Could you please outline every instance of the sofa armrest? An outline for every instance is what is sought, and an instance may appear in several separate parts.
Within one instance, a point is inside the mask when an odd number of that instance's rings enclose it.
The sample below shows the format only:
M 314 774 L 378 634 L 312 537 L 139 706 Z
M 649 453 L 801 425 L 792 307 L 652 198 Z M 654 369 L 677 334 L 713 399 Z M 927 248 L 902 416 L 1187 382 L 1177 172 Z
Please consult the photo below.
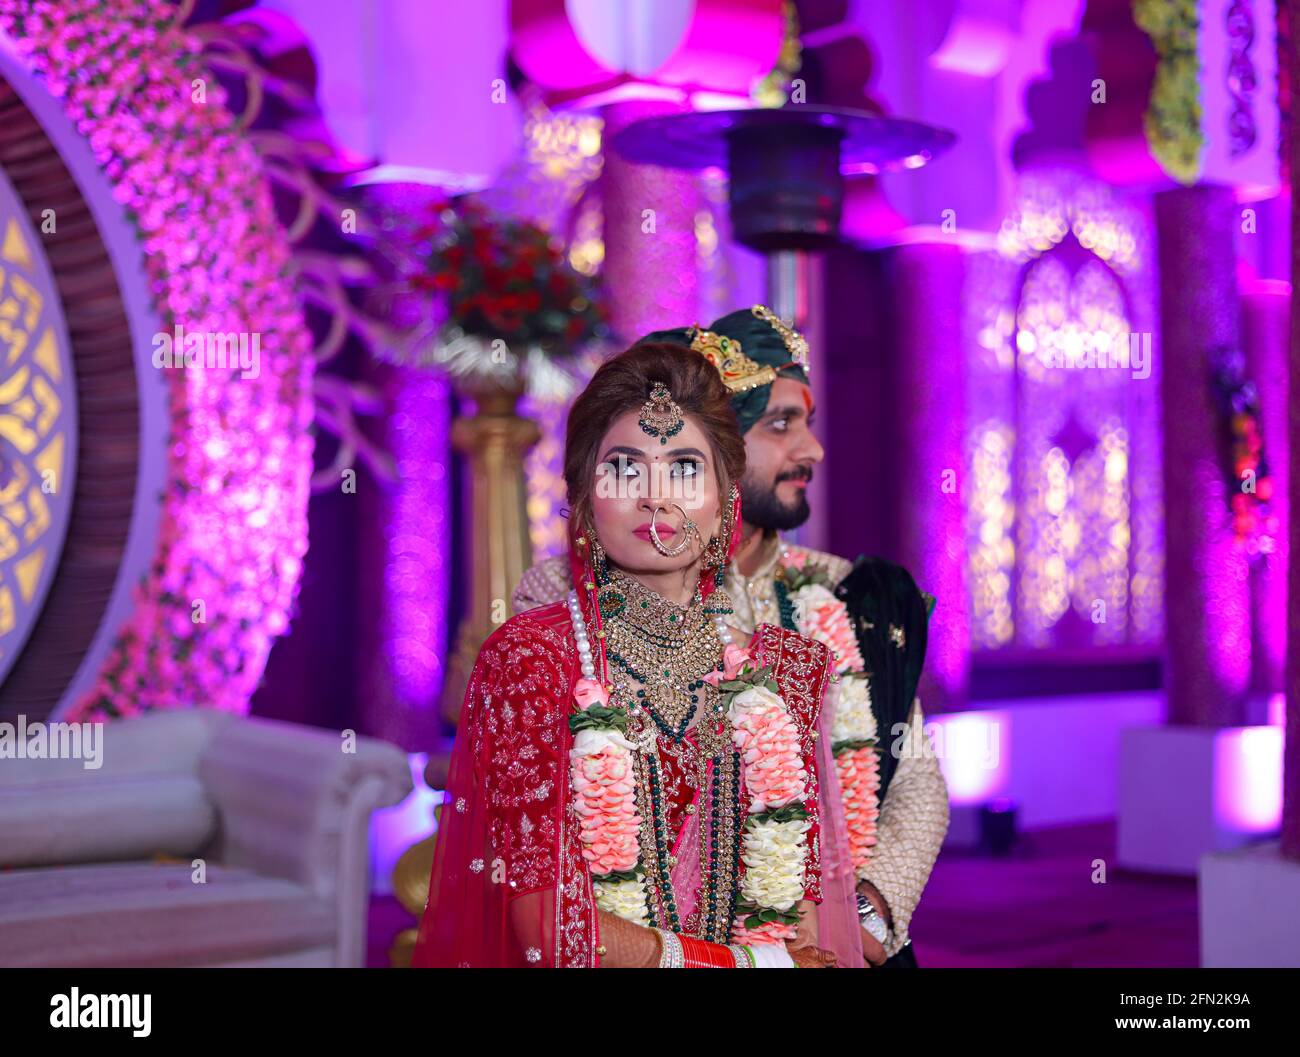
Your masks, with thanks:
M 199 776 L 221 819 L 213 853 L 215 860 L 301 883 L 320 897 L 336 902 L 340 918 L 340 963 L 344 965 L 360 964 L 369 887 L 369 822 L 372 811 L 399 803 L 414 788 L 406 754 L 392 744 L 369 738 L 355 738 L 355 751 L 347 752 L 340 734 L 293 724 L 223 714 L 214 718 L 212 737 L 199 763 Z

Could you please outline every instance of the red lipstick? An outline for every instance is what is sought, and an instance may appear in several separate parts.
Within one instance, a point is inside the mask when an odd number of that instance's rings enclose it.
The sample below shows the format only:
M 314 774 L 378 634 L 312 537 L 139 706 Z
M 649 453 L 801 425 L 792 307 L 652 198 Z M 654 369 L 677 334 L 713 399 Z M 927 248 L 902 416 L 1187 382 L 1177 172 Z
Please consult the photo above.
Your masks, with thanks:
M 665 539 L 675 535 L 677 530 L 670 525 L 666 524 L 662 525 L 656 525 L 656 533 L 661 539 Z M 647 521 L 633 530 L 633 534 L 638 536 L 648 541 L 650 540 L 650 525 Z

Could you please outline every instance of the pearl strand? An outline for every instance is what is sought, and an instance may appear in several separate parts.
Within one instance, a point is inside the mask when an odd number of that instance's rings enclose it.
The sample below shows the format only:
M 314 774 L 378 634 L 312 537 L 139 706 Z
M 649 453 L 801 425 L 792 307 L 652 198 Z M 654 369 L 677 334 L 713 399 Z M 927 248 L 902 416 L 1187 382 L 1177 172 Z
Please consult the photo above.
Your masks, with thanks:
M 568 594 L 567 602 L 576 641 L 582 674 L 587 678 L 595 678 L 595 665 L 586 625 L 582 613 L 577 591 L 571 589 Z

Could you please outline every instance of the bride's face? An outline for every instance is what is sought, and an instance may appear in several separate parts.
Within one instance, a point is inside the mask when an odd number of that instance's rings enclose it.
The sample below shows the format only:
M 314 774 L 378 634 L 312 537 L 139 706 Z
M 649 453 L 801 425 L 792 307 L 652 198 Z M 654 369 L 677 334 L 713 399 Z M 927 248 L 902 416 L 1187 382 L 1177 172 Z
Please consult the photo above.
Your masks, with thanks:
M 640 411 L 631 410 L 616 418 L 599 444 L 591 504 L 595 531 L 611 562 L 629 572 L 661 573 L 686 569 L 698 562 L 708 541 L 719 532 L 721 524 L 720 488 L 714 459 L 706 434 L 690 415 L 684 416 L 683 428 L 663 444 L 640 429 Z M 665 557 L 655 546 L 649 533 L 652 517 L 661 543 L 669 550 L 677 550 L 686 535 L 686 517 L 698 527 L 680 554 Z

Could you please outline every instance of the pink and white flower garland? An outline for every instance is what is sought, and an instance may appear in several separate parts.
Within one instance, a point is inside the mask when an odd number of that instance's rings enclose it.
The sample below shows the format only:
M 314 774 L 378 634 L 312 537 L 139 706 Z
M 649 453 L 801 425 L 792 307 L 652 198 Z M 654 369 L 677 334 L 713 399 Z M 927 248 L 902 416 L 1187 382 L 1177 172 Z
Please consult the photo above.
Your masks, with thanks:
M 584 675 L 575 685 L 574 697 L 580 711 L 569 719 L 575 737 L 570 751 L 571 779 L 578 798 L 574 807 L 580 817 L 582 852 L 593 878 L 596 906 L 637 924 L 650 925 L 643 875 L 639 862 L 639 829 L 642 822 L 636 808 L 636 785 L 632 743 L 624 736 L 628 719 L 626 709 L 609 705 L 608 690 L 595 679 L 589 641 L 575 592 L 569 594 L 570 613 L 578 640 Z
M 798 915 L 794 905 L 803 897 L 810 824 L 803 803 L 809 785 L 797 728 L 767 669 L 754 669 L 751 652 L 727 641 L 722 670 L 705 677 L 721 691 L 737 750 L 741 753 L 744 787 L 750 799 L 742 840 L 741 914 L 733 926 L 732 942 L 748 945 L 776 944 L 797 935 Z M 625 736 L 629 717 L 625 706 L 610 705 L 607 688 L 594 678 L 595 664 L 576 592 L 571 592 L 568 602 L 584 672 L 573 690 L 578 710 L 569 720 L 574 739 L 570 750 L 571 778 L 577 797 L 582 853 L 592 874 L 597 906 L 637 924 L 651 925 L 639 849 L 633 745 Z
M 720 689 L 732 728 L 732 740 L 741 755 L 744 788 L 750 799 L 742 840 L 741 912 L 733 924 L 732 939 L 739 944 L 775 943 L 796 937 L 798 929 L 797 903 L 803 896 L 810 824 L 803 804 L 809 780 L 803 763 L 799 731 L 767 669 L 754 669 L 751 652 L 732 644 L 724 649 L 723 672 L 704 677 Z
M 830 591 L 828 572 L 819 566 L 808 566 L 806 556 L 797 552 L 787 557 L 785 574 L 799 632 L 828 646 L 833 653 L 838 685 L 832 728 L 832 747 L 849 836 L 850 853 L 857 878 L 863 879 L 876 842 L 879 811 L 879 762 L 877 752 L 878 729 L 872 709 L 868 676 L 845 604 Z

